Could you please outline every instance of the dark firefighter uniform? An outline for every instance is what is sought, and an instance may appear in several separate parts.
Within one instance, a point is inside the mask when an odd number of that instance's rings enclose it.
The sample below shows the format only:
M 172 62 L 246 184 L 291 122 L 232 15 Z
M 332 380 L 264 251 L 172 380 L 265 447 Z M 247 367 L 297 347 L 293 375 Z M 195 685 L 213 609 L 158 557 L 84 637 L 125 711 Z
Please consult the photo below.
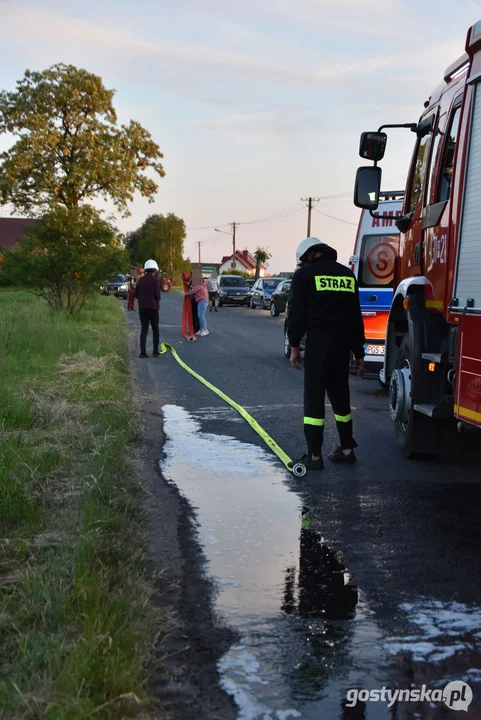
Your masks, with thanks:
M 302 338 L 306 333 L 304 395 L 304 431 L 310 456 L 321 456 L 325 416 L 325 395 L 326 391 L 334 413 L 342 451 L 357 447 L 354 439 L 350 404 L 349 377 L 350 354 L 352 350 L 357 360 L 364 358 L 364 328 L 357 283 L 354 275 L 350 269 L 337 262 L 337 251 L 324 244 L 319 248 L 323 255 L 297 270 L 292 281 L 288 320 L 288 336 L 291 347 L 298 348 Z

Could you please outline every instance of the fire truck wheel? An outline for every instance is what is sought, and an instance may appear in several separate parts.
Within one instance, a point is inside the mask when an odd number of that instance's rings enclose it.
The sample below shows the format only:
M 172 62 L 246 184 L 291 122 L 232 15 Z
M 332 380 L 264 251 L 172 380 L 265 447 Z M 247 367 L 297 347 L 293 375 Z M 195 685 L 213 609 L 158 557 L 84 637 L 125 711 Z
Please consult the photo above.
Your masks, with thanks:
M 411 393 L 412 372 L 414 367 L 412 348 L 409 338 L 405 337 L 402 341 L 397 354 L 396 369 L 392 376 L 389 391 L 389 400 L 391 415 L 394 422 L 395 433 L 398 445 L 402 455 L 407 458 L 421 458 L 426 459 L 434 456 L 435 421 L 425 415 L 414 411 Z

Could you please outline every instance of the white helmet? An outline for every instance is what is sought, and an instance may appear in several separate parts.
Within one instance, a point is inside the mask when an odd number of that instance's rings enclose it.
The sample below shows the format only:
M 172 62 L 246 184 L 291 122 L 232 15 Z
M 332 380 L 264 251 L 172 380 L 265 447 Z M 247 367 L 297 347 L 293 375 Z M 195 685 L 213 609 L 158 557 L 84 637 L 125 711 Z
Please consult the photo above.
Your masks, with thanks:
M 152 270 L 156 271 L 160 271 L 157 262 L 154 260 L 150 259 L 145 262 L 144 267 L 144 271 Z
M 301 242 L 298 247 L 296 251 L 296 262 L 298 266 L 306 254 L 317 245 L 324 245 L 318 238 L 314 237 L 308 237 Z

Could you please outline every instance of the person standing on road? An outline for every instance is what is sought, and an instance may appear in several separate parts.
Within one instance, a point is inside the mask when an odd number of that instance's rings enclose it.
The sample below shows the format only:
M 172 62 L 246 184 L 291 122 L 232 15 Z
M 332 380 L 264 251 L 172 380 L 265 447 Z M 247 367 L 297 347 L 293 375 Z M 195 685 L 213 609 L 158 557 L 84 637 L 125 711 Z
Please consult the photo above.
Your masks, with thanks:
M 211 312 L 213 307 L 216 313 L 217 310 L 216 302 L 219 296 L 219 291 L 218 278 L 211 275 L 207 282 L 207 286 L 209 294 L 209 299 L 210 307 L 209 309 Z
M 358 446 L 353 437 L 353 427 L 350 403 L 349 380 L 349 367 L 351 352 L 355 354 L 357 374 L 364 375 L 364 327 L 356 278 L 350 269 L 337 262 L 337 251 L 316 238 L 311 237 L 302 241 L 297 250 L 297 263 L 307 263 L 295 272 L 291 288 L 292 294 L 288 320 L 288 337 L 291 347 L 291 366 L 300 370 L 300 341 L 306 333 L 304 392 L 304 431 L 308 452 L 300 460 L 308 469 L 323 470 L 322 450 L 325 415 L 325 395 L 326 391 L 333 410 L 341 445 L 329 457 L 330 462 L 354 464 L 357 460 L 353 449 Z
M 197 304 L 197 312 L 199 323 L 199 331 L 197 334 L 200 336 L 207 336 L 209 333 L 205 316 L 208 303 L 208 292 L 207 287 L 202 280 L 200 283 L 193 286 L 192 290 L 188 291 L 186 295 L 191 295 Z
M 150 325 L 153 331 L 153 356 L 159 356 L 159 314 L 161 293 L 160 282 L 158 275 L 159 268 L 155 260 L 148 259 L 145 264 L 143 276 L 138 280 L 135 290 L 135 296 L 138 300 L 139 314 L 141 324 L 140 345 L 140 358 L 147 358 L 146 345 L 146 340 Z
M 134 277 L 130 277 L 129 281 L 128 298 L 128 311 L 135 311 L 135 296 L 136 280 Z

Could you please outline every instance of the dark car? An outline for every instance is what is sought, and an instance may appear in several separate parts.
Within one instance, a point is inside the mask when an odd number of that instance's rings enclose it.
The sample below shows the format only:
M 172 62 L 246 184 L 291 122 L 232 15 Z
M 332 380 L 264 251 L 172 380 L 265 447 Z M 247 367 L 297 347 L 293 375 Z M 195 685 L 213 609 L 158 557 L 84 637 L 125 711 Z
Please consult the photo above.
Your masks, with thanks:
M 249 288 L 247 282 L 243 277 L 235 275 L 221 275 L 219 278 L 219 308 L 226 304 L 249 305 Z
M 112 277 L 106 282 L 102 288 L 102 293 L 105 295 L 109 295 L 111 294 L 124 299 L 128 299 L 128 281 L 125 275 L 119 274 Z
M 259 306 L 264 309 L 267 309 L 270 305 L 271 297 L 277 287 L 283 280 L 283 278 L 259 278 L 255 283 L 250 293 L 250 307 L 254 309 Z
M 286 310 L 287 302 L 291 285 L 291 280 L 285 280 L 279 283 L 271 297 L 270 308 L 270 313 L 272 317 L 278 317 L 280 313 L 284 313 Z
M 285 310 L 284 333 L 284 354 L 287 359 L 290 359 L 291 350 L 291 346 L 288 338 L 287 327 L 288 318 L 289 312 L 290 298 L 289 296 L 291 288 L 289 288 L 288 298 L 286 304 Z M 301 352 L 305 350 L 305 343 L 306 337 L 304 336 L 301 341 L 300 348 Z
M 255 280 L 247 279 L 246 281 L 249 288 L 250 291 L 253 287 L 255 283 Z

